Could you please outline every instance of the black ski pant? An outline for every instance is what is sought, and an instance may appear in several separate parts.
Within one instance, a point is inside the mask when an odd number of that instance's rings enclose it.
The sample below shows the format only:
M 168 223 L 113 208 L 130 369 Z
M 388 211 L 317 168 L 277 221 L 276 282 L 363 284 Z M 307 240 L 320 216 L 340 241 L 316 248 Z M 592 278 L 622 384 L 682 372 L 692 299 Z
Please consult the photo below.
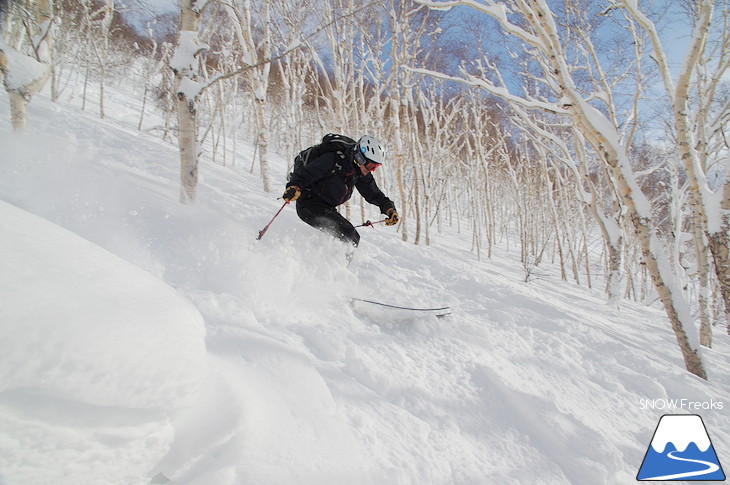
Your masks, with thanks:
M 296 211 L 301 220 L 314 227 L 329 233 L 343 241 L 351 243 L 355 247 L 359 245 L 360 236 L 354 226 L 333 207 L 317 197 L 313 196 L 310 198 L 306 198 L 297 200 Z

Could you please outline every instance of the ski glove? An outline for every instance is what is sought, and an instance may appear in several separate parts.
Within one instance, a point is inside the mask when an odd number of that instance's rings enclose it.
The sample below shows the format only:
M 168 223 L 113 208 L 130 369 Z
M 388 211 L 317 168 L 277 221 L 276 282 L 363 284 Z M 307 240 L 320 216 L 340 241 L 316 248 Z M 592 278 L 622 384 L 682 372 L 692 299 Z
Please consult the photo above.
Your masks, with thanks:
M 388 217 L 385 221 L 386 226 L 390 226 L 394 225 L 399 222 L 399 217 L 397 211 L 393 208 L 391 208 L 387 210 L 386 214 Z
M 301 190 L 296 186 L 292 185 L 287 187 L 282 196 L 282 199 L 286 201 L 287 203 L 295 201 L 301 194 Z

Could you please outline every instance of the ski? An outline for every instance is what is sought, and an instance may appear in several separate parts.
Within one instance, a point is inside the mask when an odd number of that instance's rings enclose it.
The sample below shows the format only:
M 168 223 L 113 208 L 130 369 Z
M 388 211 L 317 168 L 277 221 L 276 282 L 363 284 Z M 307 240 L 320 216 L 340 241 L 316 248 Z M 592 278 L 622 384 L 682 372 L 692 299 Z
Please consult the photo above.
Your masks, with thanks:
M 440 318 L 451 314 L 451 308 L 448 306 L 432 308 L 420 308 L 401 306 L 370 300 L 351 297 L 349 299 L 350 303 L 355 302 L 360 302 L 394 309 L 410 311 L 431 313 Z

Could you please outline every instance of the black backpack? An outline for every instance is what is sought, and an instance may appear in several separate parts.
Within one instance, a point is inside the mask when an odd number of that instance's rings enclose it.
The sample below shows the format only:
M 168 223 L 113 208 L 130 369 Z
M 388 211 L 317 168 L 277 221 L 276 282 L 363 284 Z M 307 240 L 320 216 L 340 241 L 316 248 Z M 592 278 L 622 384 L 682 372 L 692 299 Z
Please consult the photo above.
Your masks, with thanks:
M 288 176 L 289 181 L 293 174 L 305 166 L 311 161 L 326 153 L 334 152 L 338 152 L 342 158 L 346 158 L 348 151 L 352 151 L 357 142 L 353 139 L 344 135 L 329 133 L 322 138 L 322 142 L 306 149 L 302 151 L 295 157 L 292 171 Z M 332 177 L 337 171 L 336 167 L 327 175 Z

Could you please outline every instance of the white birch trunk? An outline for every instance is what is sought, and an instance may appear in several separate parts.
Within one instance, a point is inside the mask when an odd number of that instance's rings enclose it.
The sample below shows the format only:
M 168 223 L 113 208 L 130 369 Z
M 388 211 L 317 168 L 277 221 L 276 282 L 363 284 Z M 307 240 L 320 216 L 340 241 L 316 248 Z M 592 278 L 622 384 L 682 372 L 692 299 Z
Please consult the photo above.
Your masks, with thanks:
M 13 21 L 26 26 L 27 32 L 16 31 L 17 35 L 21 36 L 30 35 L 35 38 L 27 38 L 19 44 L 26 44 L 32 55 L 26 55 L 18 51 L 14 47 L 7 45 L 0 37 L 0 71 L 3 75 L 3 83 L 9 98 L 11 110 L 11 125 L 15 131 L 21 131 L 25 129 L 28 121 L 27 108 L 33 96 L 44 87 L 51 74 L 51 61 L 53 46 L 53 12 L 52 5 L 49 0 L 39 0 L 30 4 L 22 2 L 10 6 L 9 16 L 18 17 Z
M 653 22 L 642 13 L 635 2 L 624 0 L 623 5 L 648 33 L 654 48 L 653 58 L 659 67 L 659 71 L 672 107 L 679 154 L 689 182 L 691 195 L 689 199 L 692 211 L 692 219 L 699 287 L 699 299 L 702 345 L 711 346 L 711 330 L 708 304 L 710 266 L 707 257 L 708 247 L 712 255 L 716 274 L 720 282 L 721 292 L 726 309 L 730 309 L 730 262 L 727 247 L 727 219 L 711 228 L 707 210 L 712 207 L 714 198 L 707 186 L 702 154 L 698 148 L 705 136 L 701 131 L 704 124 L 703 118 L 707 113 L 698 113 L 697 124 L 693 123 L 689 97 L 691 84 L 698 70 L 710 32 L 715 3 L 711 0 L 700 0 L 695 3 L 696 12 L 693 21 L 693 32 L 682 68 L 674 85 L 667 58 Z M 718 64 L 718 72 L 714 73 L 714 77 L 721 78 L 727 67 L 727 62 Z
M 713 254 L 715 265 L 715 270 L 722 292 L 727 323 L 727 331 L 730 335 L 730 302 L 727 297 L 730 293 L 730 168 L 726 170 L 726 179 L 723 188 L 723 198 L 721 204 L 720 223 L 720 230 L 710 233 L 709 238 L 709 243 Z M 729 159 L 726 163 L 730 163 Z
M 257 138 L 257 146 L 259 153 L 260 173 L 263 189 L 266 193 L 271 191 L 271 187 L 269 169 L 268 132 L 268 122 L 266 114 L 266 100 L 255 99 L 255 111 L 258 131 Z
M 175 77 L 174 88 L 178 119 L 178 140 L 180 155 L 180 202 L 184 204 L 195 202 L 197 195 L 198 173 L 197 112 L 196 105 L 199 92 L 197 81 L 197 57 L 202 48 L 198 42 L 198 33 L 200 21 L 200 13 L 195 7 L 195 0 L 183 0 L 181 14 L 181 27 L 177 46 L 171 64 Z

